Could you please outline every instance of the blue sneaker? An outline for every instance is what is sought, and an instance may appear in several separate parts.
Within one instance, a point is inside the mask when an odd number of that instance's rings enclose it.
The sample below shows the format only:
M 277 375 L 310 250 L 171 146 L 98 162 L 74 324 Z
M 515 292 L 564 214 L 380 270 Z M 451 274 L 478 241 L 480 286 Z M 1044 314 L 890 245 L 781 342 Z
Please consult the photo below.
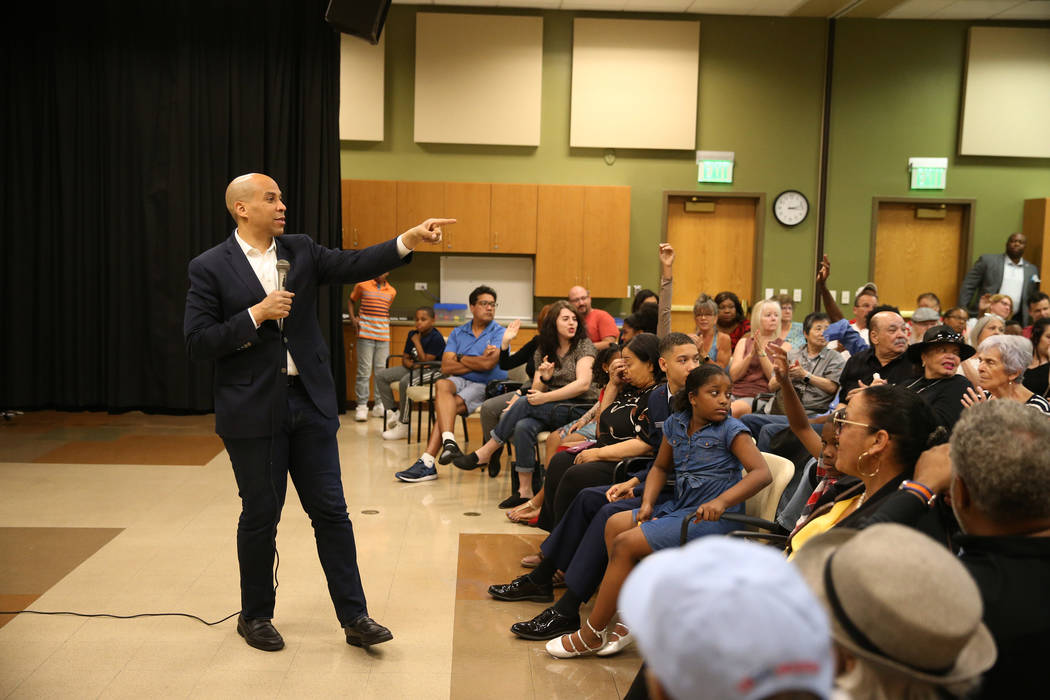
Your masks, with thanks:
M 402 481 L 411 483 L 434 480 L 438 478 L 436 467 L 432 466 L 428 467 L 420 457 L 409 469 L 395 473 L 395 478 Z

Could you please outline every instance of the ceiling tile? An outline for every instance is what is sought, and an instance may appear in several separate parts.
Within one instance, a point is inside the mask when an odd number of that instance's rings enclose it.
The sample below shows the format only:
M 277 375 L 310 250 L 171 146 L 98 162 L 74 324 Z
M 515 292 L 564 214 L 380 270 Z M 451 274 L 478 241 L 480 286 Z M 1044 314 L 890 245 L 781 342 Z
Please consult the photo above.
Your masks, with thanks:
M 501 7 L 535 8 L 542 9 L 560 9 L 563 0 L 498 0 L 498 4 Z
M 746 14 L 747 9 L 754 3 L 749 0 L 695 0 L 686 10 L 691 13 L 706 14 Z
M 561 7 L 564 10 L 594 10 L 617 11 L 622 11 L 627 0 L 563 0 Z
M 678 13 L 685 12 L 694 0 L 626 0 L 624 7 L 625 11 L 646 12 L 673 12 Z
M 933 14 L 951 4 L 954 0 L 907 0 L 906 2 L 884 14 L 882 17 L 888 19 L 923 19 L 928 18 Z
M 1014 19 L 1037 20 L 1050 20 L 1050 1 L 1046 0 L 1033 1 L 1025 2 L 994 16 L 994 19 Z
M 931 19 L 987 19 L 1010 9 L 1022 3 L 1017 0 L 956 0 L 956 1 L 931 15 Z

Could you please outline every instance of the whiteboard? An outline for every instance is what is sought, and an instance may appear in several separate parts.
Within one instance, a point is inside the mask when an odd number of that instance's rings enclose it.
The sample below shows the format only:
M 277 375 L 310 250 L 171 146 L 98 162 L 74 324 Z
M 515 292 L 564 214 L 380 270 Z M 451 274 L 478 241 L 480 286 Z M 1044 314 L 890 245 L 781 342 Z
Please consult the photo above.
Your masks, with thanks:
M 440 263 L 440 303 L 468 303 L 470 292 L 478 286 L 483 284 L 492 287 L 497 293 L 496 319 L 514 319 L 531 320 L 533 316 L 534 297 L 533 292 L 533 258 L 529 256 L 442 256 Z

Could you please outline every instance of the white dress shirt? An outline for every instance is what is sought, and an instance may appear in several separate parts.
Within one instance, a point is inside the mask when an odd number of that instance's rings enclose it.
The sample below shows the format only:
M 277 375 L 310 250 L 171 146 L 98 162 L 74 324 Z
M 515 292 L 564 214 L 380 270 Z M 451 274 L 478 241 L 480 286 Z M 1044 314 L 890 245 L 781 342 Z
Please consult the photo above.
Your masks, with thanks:
M 277 260 L 275 239 L 271 239 L 271 244 L 265 252 L 261 252 L 249 244 L 239 236 L 239 232 L 235 229 L 235 237 L 262 286 L 267 296 L 277 288 L 277 275 L 276 264 Z M 287 374 L 291 376 L 298 376 L 298 371 L 289 349 L 286 353 L 287 359 Z M 400 257 L 406 257 L 411 251 L 402 241 L 403 234 L 397 237 L 397 246 Z M 251 319 L 257 329 L 260 325 L 249 308 L 248 312 Z
M 1002 284 L 998 293 L 1008 295 L 1012 300 L 1014 313 L 1021 308 L 1021 304 L 1024 285 L 1024 268 L 1023 261 L 1019 263 L 1014 263 L 1009 256 L 1004 255 L 1004 266 Z

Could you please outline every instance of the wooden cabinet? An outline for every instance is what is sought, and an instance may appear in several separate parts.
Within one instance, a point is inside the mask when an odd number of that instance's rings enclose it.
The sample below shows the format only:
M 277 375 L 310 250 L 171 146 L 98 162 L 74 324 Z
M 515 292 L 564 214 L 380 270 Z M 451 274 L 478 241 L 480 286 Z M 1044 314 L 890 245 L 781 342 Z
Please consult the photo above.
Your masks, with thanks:
M 361 249 L 390 239 L 405 229 L 398 229 L 396 217 L 396 191 L 397 185 L 396 181 L 342 180 L 343 249 Z
M 538 189 L 538 185 L 504 184 L 491 184 L 490 232 L 490 252 L 510 254 L 536 254 Z
M 593 297 L 623 297 L 628 282 L 630 227 L 630 187 L 551 186 L 541 185 L 539 190 L 536 256 L 535 291 L 536 296 L 566 297 L 570 286 L 584 285 Z
M 588 289 L 592 297 L 620 297 L 624 295 L 629 281 L 628 275 L 630 248 L 630 188 L 623 186 L 585 187 L 583 231 L 583 252 L 580 271 L 581 284 Z
M 478 183 L 460 183 L 446 182 L 444 186 L 444 209 L 448 216 L 456 218 L 458 223 L 445 227 L 444 252 L 466 252 L 485 253 L 490 252 L 490 231 L 491 185 Z
M 431 217 L 446 217 L 444 182 L 418 182 L 398 181 L 396 189 L 396 223 L 397 233 L 401 233 Z M 445 241 L 439 244 L 423 244 L 417 249 L 421 252 L 444 252 Z

